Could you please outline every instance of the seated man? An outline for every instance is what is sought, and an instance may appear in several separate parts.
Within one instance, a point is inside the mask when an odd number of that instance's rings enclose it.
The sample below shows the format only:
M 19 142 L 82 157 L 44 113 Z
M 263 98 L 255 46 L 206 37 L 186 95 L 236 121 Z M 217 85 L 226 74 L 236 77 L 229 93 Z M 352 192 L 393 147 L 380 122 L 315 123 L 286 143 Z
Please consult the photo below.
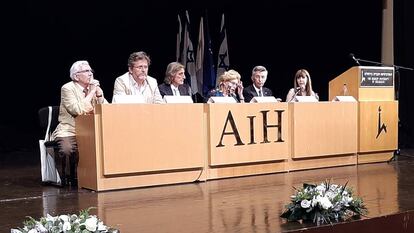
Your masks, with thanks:
M 62 170 L 62 185 L 69 184 L 76 186 L 77 184 L 77 166 L 79 158 L 77 143 L 75 135 L 75 117 L 86 114 L 93 113 L 96 104 L 108 103 L 104 97 L 98 81 L 93 78 L 93 72 L 88 62 L 86 61 L 76 61 L 70 69 L 70 75 L 71 81 L 63 85 L 61 89 L 61 100 L 59 109 L 59 123 L 52 135 L 52 139 L 57 143 L 59 156 L 63 159 L 69 160 L 70 172 L 70 176 L 66 178 L 66 172 Z
M 252 75 L 251 77 L 252 81 L 252 85 L 248 86 L 249 87 L 244 88 L 243 93 L 246 102 L 250 102 L 252 98 L 259 96 L 259 97 L 268 96 L 273 96 L 273 95 L 272 91 L 268 88 L 264 87 L 265 81 L 266 83 L 268 73 L 267 69 L 263 66 L 255 66 L 252 71 Z
M 145 52 L 141 51 L 130 54 L 128 61 L 128 71 L 124 74 L 116 78 L 114 85 L 113 96 L 112 102 L 114 102 L 114 96 L 119 95 L 140 95 L 145 99 L 145 103 L 164 103 L 160 94 L 158 87 L 157 80 L 154 78 L 148 75 L 148 70 L 151 63 L 150 58 Z
M 187 96 L 191 96 L 191 88 L 186 84 L 184 84 L 185 76 L 185 74 L 184 65 L 181 64 L 177 62 L 171 62 L 167 67 L 165 75 L 165 79 L 163 83 L 158 86 L 161 96 L 164 97 L 164 95 L 182 96 L 187 95 Z

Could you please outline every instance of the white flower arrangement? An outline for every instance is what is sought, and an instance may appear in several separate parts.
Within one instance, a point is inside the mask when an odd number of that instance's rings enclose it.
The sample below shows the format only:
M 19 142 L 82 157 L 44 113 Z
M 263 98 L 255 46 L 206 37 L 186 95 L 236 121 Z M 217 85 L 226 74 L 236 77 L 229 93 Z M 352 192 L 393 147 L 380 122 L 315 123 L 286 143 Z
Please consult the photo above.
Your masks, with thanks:
M 93 233 L 119 233 L 119 231 L 115 229 L 110 228 L 104 225 L 102 221 L 94 215 L 90 215 L 89 212 L 91 208 L 87 208 L 89 209 L 79 211 L 79 215 L 74 214 L 68 215 L 60 215 L 54 217 L 48 214 L 46 217 L 41 217 L 40 220 L 36 220 L 29 216 L 27 220 L 23 222 L 23 228 L 11 229 L 11 233 Z
M 291 196 L 291 203 L 285 206 L 287 208 L 280 217 L 285 218 L 289 221 L 312 221 L 318 225 L 322 223 L 332 223 L 334 221 L 344 220 L 349 217 L 359 217 L 367 213 L 367 209 L 364 204 L 362 199 L 353 195 L 353 189 L 346 187 L 347 183 L 343 186 L 332 184 L 327 181 L 318 185 L 304 183 L 302 188 L 298 189 L 295 195 Z

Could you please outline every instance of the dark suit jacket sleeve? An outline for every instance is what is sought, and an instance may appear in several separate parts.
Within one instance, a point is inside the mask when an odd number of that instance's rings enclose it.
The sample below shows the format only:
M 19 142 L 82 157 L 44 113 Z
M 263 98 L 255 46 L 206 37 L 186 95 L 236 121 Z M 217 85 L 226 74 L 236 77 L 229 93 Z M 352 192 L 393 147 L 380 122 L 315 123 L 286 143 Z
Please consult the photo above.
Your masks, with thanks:
M 159 85 L 158 88 L 160 93 L 163 98 L 164 96 L 165 95 L 172 95 L 172 91 L 170 85 L 168 85 L 164 83 L 163 83 Z
M 243 95 L 245 99 L 245 102 L 248 103 L 250 102 L 253 97 L 257 96 L 257 94 L 253 87 L 254 86 L 249 86 L 243 89 Z
M 188 85 L 184 84 L 179 86 L 178 87 L 180 94 L 181 95 L 190 95 L 190 91 L 189 93 L 190 87 Z
M 264 96 L 273 96 L 273 93 L 269 88 L 263 87 Z

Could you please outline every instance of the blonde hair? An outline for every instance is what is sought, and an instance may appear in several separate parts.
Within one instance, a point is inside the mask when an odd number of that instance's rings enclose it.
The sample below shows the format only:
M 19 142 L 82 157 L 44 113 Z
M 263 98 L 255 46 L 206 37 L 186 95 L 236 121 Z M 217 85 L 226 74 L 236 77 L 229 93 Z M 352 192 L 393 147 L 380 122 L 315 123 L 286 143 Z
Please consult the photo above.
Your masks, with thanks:
M 219 82 L 225 82 L 230 81 L 236 79 L 240 81 L 241 79 L 241 75 L 236 71 L 232 69 L 231 69 L 227 71 L 222 74 L 219 78 Z

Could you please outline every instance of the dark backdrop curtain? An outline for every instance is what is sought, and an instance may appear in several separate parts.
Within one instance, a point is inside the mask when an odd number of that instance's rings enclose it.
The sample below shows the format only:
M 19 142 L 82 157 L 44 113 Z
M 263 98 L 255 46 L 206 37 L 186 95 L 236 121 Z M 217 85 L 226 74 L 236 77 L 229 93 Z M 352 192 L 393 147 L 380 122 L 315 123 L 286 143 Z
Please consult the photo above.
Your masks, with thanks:
M 394 38 L 395 60 L 395 64 L 397 65 L 414 68 L 414 1 L 410 0 L 394 0 Z M 399 69 L 399 73 L 400 81 L 399 86 L 396 82 L 396 87 L 399 88 L 399 112 L 400 119 L 399 136 L 400 148 L 414 148 L 414 110 L 413 103 L 414 97 L 413 93 L 414 81 L 414 71 L 410 71 L 405 69 Z

